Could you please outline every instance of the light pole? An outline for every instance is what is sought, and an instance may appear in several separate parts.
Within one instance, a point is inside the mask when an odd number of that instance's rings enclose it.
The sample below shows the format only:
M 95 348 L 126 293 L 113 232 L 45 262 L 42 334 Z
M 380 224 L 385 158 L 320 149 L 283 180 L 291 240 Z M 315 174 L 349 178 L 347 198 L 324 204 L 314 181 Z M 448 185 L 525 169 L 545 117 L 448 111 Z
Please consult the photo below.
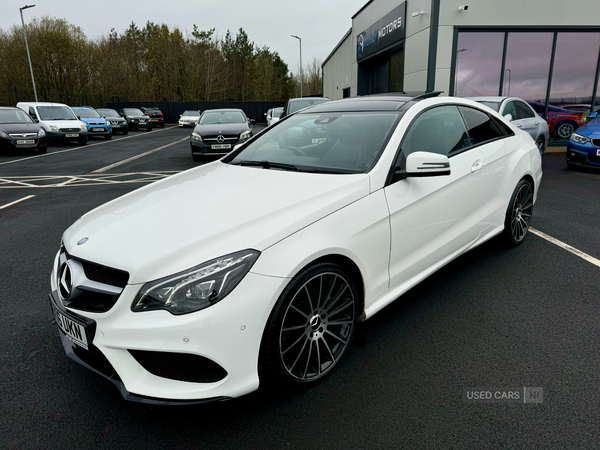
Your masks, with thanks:
M 504 70 L 508 71 L 508 91 L 507 96 L 510 97 L 510 93 L 511 75 L 511 69 L 506 69 Z
M 25 7 L 19 8 L 23 27 L 24 40 L 25 40 L 26 47 L 29 64 L 31 75 L 33 87 L 34 91 L 35 101 L 38 102 L 37 93 L 34 78 L 31 61 L 28 45 L 27 41 L 25 25 L 24 24 L 23 14 L 23 10 L 26 9 L 34 7 L 36 5 L 26 5 Z
M 301 93 L 301 97 L 303 97 L 302 82 L 303 78 L 302 65 L 302 59 L 301 42 L 301 38 L 297 36 L 293 35 L 290 35 L 293 37 L 299 40 L 300 48 L 300 75 Z

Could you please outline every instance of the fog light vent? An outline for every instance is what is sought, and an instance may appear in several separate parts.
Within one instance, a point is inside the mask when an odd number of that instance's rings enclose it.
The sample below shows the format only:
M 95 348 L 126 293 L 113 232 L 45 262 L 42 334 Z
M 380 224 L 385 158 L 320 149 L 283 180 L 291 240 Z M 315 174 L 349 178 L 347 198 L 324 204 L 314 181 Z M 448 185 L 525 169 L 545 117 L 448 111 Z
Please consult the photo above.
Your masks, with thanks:
M 197 355 L 182 353 L 163 352 L 136 350 L 128 350 L 130 353 L 142 367 L 152 374 L 160 377 L 174 380 L 199 383 L 210 383 L 219 381 L 223 379 L 227 376 L 227 371 L 215 362 L 207 358 Z

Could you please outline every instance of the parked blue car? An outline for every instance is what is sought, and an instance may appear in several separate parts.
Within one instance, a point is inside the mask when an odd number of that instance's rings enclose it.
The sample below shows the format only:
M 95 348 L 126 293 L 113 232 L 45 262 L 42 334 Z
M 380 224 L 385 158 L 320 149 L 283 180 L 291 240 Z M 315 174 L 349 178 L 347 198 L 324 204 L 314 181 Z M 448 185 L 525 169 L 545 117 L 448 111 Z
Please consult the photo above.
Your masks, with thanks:
M 70 107 L 80 120 L 86 124 L 89 137 L 96 136 L 102 136 L 108 140 L 112 138 L 112 128 L 105 118 L 92 108 L 87 106 L 80 107 Z
M 600 119 L 593 119 L 585 125 L 577 129 L 571 136 L 567 144 L 566 161 L 569 168 L 580 166 L 591 167 L 600 169 Z

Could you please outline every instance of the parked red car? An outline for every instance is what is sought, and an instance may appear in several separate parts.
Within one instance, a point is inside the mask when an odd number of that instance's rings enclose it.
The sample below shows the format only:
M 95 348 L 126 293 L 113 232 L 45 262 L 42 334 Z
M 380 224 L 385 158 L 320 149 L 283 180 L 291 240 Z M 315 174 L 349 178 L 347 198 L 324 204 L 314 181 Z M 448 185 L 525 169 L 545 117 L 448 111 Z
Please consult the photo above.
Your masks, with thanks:
M 584 125 L 583 113 L 579 112 L 576 112 L 550 105 L 548 107 L 548 118 L 544 117 L 544 113 L 545 105 L 541 102 L 528 102 L 538 114 L 547 121 L 549 128 L 550 135 L 557 138 L 568 139 L 576 129 L 583 125 Z

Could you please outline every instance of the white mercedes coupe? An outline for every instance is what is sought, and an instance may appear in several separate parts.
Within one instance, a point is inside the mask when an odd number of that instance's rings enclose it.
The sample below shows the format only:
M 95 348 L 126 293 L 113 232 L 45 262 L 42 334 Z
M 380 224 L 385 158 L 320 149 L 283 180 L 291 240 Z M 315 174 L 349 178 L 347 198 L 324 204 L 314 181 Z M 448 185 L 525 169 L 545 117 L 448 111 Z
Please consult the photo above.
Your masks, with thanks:
M 86 213 L 64 233 L 51 278 L 50 302 L 67 356 L 112 381 L 126 399 L 146 403 L 169 404 L 196 403 L 238 397 L 265 385 L 310 385 L 332 372 L 347 353 L 358 321 L 366 320 L 453 259 L 497 235 L 509 246 L 519 244 L 527 234 L 542 176 L 540 152 L 530 135 L 474 101 L 430 93 L 418 96 L 385 94 L 328 102 L 293 114 L 238 146 L 224 158 L 150 184 Z

